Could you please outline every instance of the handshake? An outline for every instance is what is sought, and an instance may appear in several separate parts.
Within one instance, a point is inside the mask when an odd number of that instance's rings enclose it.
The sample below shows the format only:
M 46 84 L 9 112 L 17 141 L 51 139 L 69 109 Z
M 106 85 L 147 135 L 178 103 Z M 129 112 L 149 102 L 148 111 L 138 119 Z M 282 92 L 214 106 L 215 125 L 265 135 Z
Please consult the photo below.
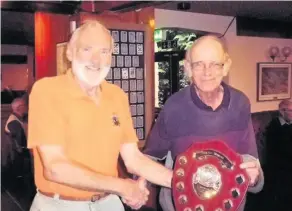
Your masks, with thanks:
M 138 180 L 126 179 L 125 182 L 126 184 L 124 190 L 122 190 L 122 194 L 120 195 L 121 197 L 123 202 L 133 209 L 139 209 L 144 205 L 145 205 L 148 199 L 149 191 L 146 186 L 147 181 L 143 178 L 141 176 Z

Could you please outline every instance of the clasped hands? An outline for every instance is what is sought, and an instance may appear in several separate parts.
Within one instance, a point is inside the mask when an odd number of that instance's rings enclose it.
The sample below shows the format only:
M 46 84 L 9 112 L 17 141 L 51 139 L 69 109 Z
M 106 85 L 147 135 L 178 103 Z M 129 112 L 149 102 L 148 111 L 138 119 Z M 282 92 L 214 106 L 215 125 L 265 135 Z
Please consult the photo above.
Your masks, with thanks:
M 144 205 L 145 205 L 148 199 L 149 191 L 146 187 L 146 180 L 143 178 L 141 177 L 137 180 L 127 179 L 124 181 L 128 184 L 126 184 L 126 188 L 123 192 L 125 193 L 121 195 L 122 199 L 123 202 L 133 209 L 137 210 L 138 209 Z

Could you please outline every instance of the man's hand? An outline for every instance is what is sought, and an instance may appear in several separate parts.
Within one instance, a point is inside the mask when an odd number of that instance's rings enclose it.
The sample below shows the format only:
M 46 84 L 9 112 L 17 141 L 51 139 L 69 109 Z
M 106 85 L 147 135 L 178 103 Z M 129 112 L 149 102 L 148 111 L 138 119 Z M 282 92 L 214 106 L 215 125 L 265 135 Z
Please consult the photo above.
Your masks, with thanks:
M 128 179 L 125 181 L 127 181 L 127 185 L 125 189 L 123 194 L 121 195 L 122 199 L 122 201 L 133 209 L 138 209 L 144 205 L 145 205 L 148 199 L 149 192 L 147 188 L 146 187 L 146 181 L 145 179 L 140 177 L 137 181 Z
M 257 184 L 259 178 L 260 172 L 260 166 L 258 160 L 253 160 L 255 161 L 248 161 L 241 164 L 240 167 L 241 169 L 245 169 L 248 175 L 250 180 L 249 182 L 249 186 L 253 187 L 254 186 Z

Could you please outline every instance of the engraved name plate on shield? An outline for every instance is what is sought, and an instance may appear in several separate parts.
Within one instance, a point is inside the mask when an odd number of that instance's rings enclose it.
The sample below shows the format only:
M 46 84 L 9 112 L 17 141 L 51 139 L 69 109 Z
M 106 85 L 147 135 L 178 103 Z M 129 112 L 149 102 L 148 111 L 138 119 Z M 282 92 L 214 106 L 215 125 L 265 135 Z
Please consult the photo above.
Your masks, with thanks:
M 174 203 L 177 211 L 184 211 L 188 210 L 197 211 L 236 211 L 240 206 L 246 194 L 249 182 L 249 178 L 245 170 L 239 168 L 239 166 L 242 162 L 242 157 L 231 149 L 222 141 L 207 141 L 195 143 L 189 147 L 186 151 L 178 155 L 175 161 L 174 168 L 174 173 L 172 183 L 172 188 Z

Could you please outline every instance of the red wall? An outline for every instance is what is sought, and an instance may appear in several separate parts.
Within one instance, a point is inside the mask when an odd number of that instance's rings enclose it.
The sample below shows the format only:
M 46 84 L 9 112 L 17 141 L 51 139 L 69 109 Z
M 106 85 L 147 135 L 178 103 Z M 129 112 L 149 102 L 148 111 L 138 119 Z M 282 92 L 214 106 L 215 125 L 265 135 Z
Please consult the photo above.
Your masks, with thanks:
M 70 33 L 70 17 L 67 15 L 52 14 L 50 13 L 37 12 L 35 15 L 35 74 L 36 72 L 35 79 L 37 80 L 44 77 L 49 76 L 56 76 L 56 44 L 59 43 L 68 41 Z

